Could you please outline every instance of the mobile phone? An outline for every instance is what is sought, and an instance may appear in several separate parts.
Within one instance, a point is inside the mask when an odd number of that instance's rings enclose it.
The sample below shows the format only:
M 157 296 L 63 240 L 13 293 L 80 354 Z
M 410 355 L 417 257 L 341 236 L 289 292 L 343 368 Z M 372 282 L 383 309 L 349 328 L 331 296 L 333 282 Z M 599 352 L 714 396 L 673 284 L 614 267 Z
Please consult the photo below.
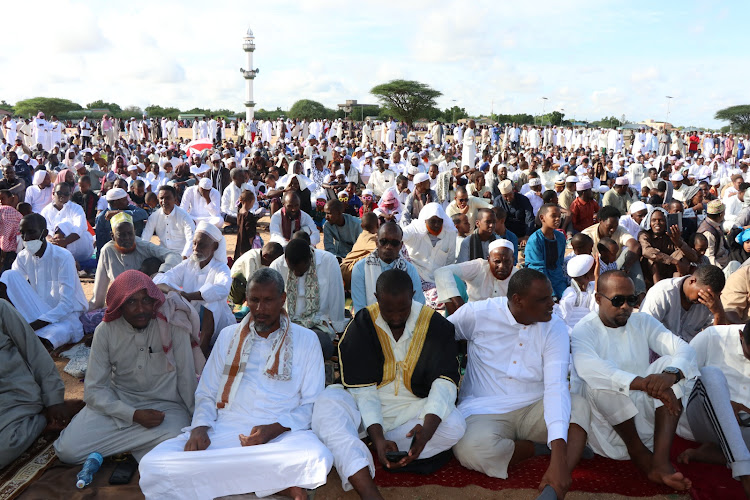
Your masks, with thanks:
M 746 412 L 739 412 L 738 415 L 738 419 L 741 426 L 746 427 L 750 427 L 750 415 Z
M 112 473 L 109 479 L 109 484 L 114 485 L 120 485 L 129 484 L 138 467 L 138 464 L 132 456 L 118 463 Z
M 406 451 L 396 451 L 394 452 L 386 452 L 386 459 L 390 462 L 394 462 L 392 463 L 398 462 L 402 459 L 406 457 L 409 453 Z
M 682 232 L 682 213 L 676 213 L 674 214 L 668 214 L 666 218 L 667 232 L 674 225 L 678 226 L 680 233 Z

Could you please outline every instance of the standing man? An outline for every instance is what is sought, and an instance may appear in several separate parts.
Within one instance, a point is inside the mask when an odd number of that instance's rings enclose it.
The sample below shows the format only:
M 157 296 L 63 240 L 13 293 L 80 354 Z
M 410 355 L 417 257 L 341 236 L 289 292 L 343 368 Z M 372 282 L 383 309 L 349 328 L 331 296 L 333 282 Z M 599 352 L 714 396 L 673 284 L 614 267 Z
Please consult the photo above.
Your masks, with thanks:
M 474 120 L 469 120 L 467 129 L 463 135 L 462 142 L 463 147 L 462 154 L 461 167 L 468 166 L 474 169 L 476 156 L 476 150 L 475 131 L 476 125 Z
M 88 122 L 88 117 L 84 116 L 79 125 L 81 140 L 81 146 L 83 149 L 90 148 L 91 144 L 92 128 L 93 130 L 92 124 Z

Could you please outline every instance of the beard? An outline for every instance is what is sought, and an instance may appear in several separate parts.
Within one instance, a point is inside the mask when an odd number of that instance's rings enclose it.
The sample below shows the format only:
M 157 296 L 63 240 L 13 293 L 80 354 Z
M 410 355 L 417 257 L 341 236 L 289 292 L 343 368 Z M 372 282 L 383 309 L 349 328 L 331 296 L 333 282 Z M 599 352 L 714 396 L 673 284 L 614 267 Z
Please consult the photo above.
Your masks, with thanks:
M 136 246 L 135 241 L 132 246 L 128 248 L 118 245 L 116 241 L 113 240 L 113 243 L 117 251 L 123 254 L 129 254 L 136 250 Z
M 200 263 L 206 260 L 206 256 L 193 252 L 190 257 L 194 262 Z

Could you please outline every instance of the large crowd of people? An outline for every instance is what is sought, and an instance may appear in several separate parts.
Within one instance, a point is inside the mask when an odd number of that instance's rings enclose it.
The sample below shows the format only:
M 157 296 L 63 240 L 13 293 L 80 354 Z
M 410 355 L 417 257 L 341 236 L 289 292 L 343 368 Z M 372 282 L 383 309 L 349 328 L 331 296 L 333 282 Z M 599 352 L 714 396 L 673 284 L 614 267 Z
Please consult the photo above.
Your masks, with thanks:
M 92 451 L 107 456 L 130 452 L 139 463 L 140 487 L 147 498 L 210 498 L 245 493 L 306 498 L 336 466 L 344 491 L 353 489 L 364 499 L 382 498 L 373 480 L 376 460 L 386 469 L 436 474 L 453 454 L 465 468 L 506 479 L 509 467 L 540 453 L 551 457 L 540 483 L 541 498 L 564 498 L 579 460 L 600 456 L 633 462 L 648 480 L 679 490 L 689 490 L 692 480 L 674 469 L 668 457 L 676 434 L 701 444 L 677 459 L 727 464 L 750 498 L 750 300 L 750 161 L 743 154 L 750 137 L 689 131 L 640 129 L 631 136 L 615 129 L 432 122 L 419 132 L 390 118 L 381 122 L 333 120 L 224 121 L 198 118 L 180 137 L 180 123 L 171 119 L 84 120 L 66 125 L 41 113 L 31 121 L 4 117 L 1 128 L 0 231 L 0 315 L 2 393 L 0 468 L 14 461 L 44 429 L 62 430 L 53 447 L 61 461 L 79 465 Z M 82 402 L 66 401 L 62 382 L 48 353 L 83 340 L 91 344 Z M 94 279 L 92 296 L 84 295 L 81 278 Z M 257 223 L 270 216 L 266 234 Z

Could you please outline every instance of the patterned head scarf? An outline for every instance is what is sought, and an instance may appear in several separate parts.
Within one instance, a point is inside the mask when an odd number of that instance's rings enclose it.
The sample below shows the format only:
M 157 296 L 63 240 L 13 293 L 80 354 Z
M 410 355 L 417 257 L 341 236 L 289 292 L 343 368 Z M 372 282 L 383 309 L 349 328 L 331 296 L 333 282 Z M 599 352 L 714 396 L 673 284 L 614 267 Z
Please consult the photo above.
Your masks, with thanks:
M 119 318 L 122 314 L 121 309 L 124 303 L 135 293 L 145 289 L 148 295 L 157 302 L 155 310 L 155 315 L 165 300 L 165 296 L 149 276 L 137 270 L 127 270 L 121 274 L 113 281 L 108 290 L 106 296 L 106 300 L 107 310 L 102 320 L 104 322 L 110 322 Z

